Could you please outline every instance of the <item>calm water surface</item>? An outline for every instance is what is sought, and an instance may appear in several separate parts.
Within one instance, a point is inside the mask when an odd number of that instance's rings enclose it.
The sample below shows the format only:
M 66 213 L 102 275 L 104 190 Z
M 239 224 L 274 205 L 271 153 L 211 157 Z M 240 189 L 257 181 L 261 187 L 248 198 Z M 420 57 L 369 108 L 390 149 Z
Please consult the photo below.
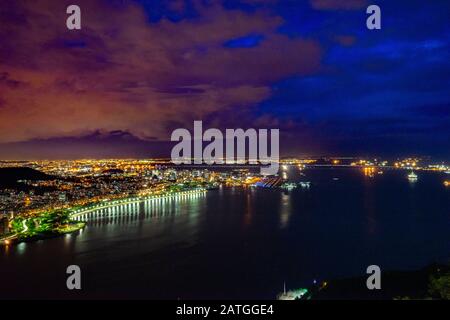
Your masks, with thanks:
M 288 192 L 277 189 L 256 189 L 224 188 L 202 195 L 150 205 L 143 203 L 127 209 L 119 218 L 90 221 L 85 229 L 78 233 L 54 239 L 19 245 L 0 249 L 0 298 L 151 298 L 155 299 L 236 298 L 274 298 L 281 289 L 284 281 L 292 288 L 308 285 L 315 280 L 364 274 L 368 265 L 377 264 L 383 269 L 412 269 L 422 267 L 432 262 L 446 260 L 450 254 L 450 189 L 443 186 L 444 174 L 419 172 L 419 180 L 414 184 L 407 182 L 406 172 L 389 171 L 371 178 L 354 169 L 309 169 L 301 177 L 295 167 L 288 170 L 289 178 L 312 181 L 311 189 L 298 189 Z M 82 268 L 82 291 L 69 292 L 65 286 L 66 266 L 76 264 Z

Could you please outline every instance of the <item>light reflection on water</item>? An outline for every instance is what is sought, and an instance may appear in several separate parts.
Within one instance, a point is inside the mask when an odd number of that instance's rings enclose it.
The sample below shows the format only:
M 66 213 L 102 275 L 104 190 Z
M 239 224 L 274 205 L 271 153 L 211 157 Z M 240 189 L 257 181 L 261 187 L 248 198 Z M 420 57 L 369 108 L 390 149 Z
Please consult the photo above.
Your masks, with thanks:
M 26 242 L 22 242 L 22 243 L 17 244 L 14 249 L 17 251 L 18 255 L 23 255 L 25 252 L 27 247 L 27 243 Z
M 0 251 L 0 273 L 9 275 L 2 283 L 5 292 L 42 297 L 63 297 L 68 294 L 61 285 L 65 280 L 65 267 L 70 264 L 79 264 L 87 277 L 82 293 L 83 297 L 169 298 L 274 298 L 284 281 L 298 288 L 315 279 L 363 274 L 369 264 L 377 263 L 383 268 L 418 268 L 437 259 L 448 257 L 450 240 L 448 215 L 449 203 L 448 191 L 438 176 L 422 174 L 413 189 L 404 175 L 391 172 L 369 178 L 359 171 L 354 175 L 336 170 L 312 171 L 305 170 L 306 178 L 312 182 L 311 189 L 298 188 L 290 192 L 273 189 L 258 189 L 222 188 L 197 197 L 120 206 L 103 211 L 93 213 L 85 229 L 64 237 L 32 243 L 23 243 Z M 29 283 L 25 293 L 18 284 Z
M 289 223 L 289 219 L 292 213 L 291 207 L 290 204 L 290 194 L 285 192 L 281 192 L 280 212 L 280 228 L 285 228 L 287 227 Z

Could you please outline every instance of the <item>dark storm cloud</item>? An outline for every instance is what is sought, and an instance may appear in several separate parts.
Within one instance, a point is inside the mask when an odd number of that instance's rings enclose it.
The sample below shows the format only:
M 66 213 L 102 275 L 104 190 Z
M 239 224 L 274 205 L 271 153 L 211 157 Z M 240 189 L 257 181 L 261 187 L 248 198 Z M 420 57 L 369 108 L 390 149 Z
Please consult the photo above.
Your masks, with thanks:
M 431 118 L 437 118 L 443 120 L 450 120 L 450 104 L 448 103 L 446 104 L 427 105 L 415 106 L 417 107 L 406 109 L 411 112 L 413 116 L 419 116 Z M 450 122 L 449 125 L 450 127 Z
M 335 10 L 339 9 L 350 10 L 360 9 L 367 5 L 367 1 L 365 0 L 311 0 L 312 7 L 316 9 L 323 10 Z
M 0 145 L 3 154 L 24 154 L 20 148 L 51 154 L 54 147 L 59 156 L 90 153 L 99 155 L 94 146 L 106 141 L 109 154 L 148 155 L 149 142 L 169 140 L 171 130 L 181 127 L 191 128 L 193 120 L 204 120 L 205 126 L 223 128 L 276 127 L 281 129 L 282 149 L 286 154 L 333 153 L 426 153 L 449 156 L 448 141 L 450 137 L 448 121 L 450 73 L 450 27 L 448 23 L 449 1 L 377 1 L 382 10 L 382 30 L 368 31 L 365 25 L 367 1 L 354 0 L 345 1 L 323 0 L 297 1 L 228 0 L 220 1 L 78 1 L 83 13 L 83 29 L 78 32 L 69 32 L 65 27 L 65 8 L 71 1 L 8 1 L 0 7 L 0 141 L 11 143 Z
M 112 5 L 105 1 L 81 1 L 77 3 L 82 9 L 82 31 L 68 31 L 65 26 L 67 1 L 18 1 L 2 8 L 2 14 L 17 18 L 1 21 L 0 36 L 3 40 L 1 69 L 5 89 L 2 96 L 7 105 L 0 110 L 0 117 L 5 120 L 0 127 L 0 140 L 5 142 L 58 137 L 81 136 L 97 130 L 108 131 L 125 130 L 140 138 L 155 137 L 168 140 L 171 134 L 165 130 L 165 123 L 176 117 L 186 125 L 215 111 L 226 108 L 252 108 L 270 95 L 270 84 L 292 74 L 312 74 L 320 69 L 321 47 L 316 41 L 308 39 L 292 39 L 277 32 L 277 28 L 283 23 L 283 19 L 264 10 L 248 13 L 237 10 L 227 10 L 218 4 L 203 5 L 199 0 L 195 5 L 197 18 L 173 22 L 166 19 L 150 22 L 143 6 L 135 2 L 116 3 Z M 264 40 L 256 45 L 231 48 L 222 45 L 228 41 L 255 33 L 264 35 Z M 19 92 L 13 89 L 25 80 L 29 85 Z
M 8 72 L 3 72 L 1 73 L 0 74 L 0 86 L 2 85 L 8 88 L 13 89 L 17 89 L 26 85 L 26 83 L 13 79 Z

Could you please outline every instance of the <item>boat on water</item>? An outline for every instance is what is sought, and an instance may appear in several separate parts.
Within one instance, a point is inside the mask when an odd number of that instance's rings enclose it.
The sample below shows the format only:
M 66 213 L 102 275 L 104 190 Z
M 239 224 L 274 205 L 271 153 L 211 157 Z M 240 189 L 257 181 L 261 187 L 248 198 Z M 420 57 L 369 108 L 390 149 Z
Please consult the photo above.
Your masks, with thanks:
M 309 188 L 311 184 L 311 182 L 307 181 L 301 181 L 303 182 L 299 182 L 299 185 L 303 188 Z
M 284 283 L 284 288 L 283 292 L 277 295 L 277 300 L 299 300 L 308 293 L 308 289 L 304 288 L 302 288 L 286 291 L 286 286 Z
M 309 188 L 311 184 L 311 182 L 307 181 L 302 181 L 297 183 L 291 182 L 287 182 L 282 184 L 280 187 L 285 190 L 290 191 L 297 188 L 299 186 L 302 188 Z
M 413 173 L 415 172 L 413 170 L 412 172 L 408 174 L 408 179 L 410 182 L 414 182 L 417 181 L 418 177 L 417 174 Z

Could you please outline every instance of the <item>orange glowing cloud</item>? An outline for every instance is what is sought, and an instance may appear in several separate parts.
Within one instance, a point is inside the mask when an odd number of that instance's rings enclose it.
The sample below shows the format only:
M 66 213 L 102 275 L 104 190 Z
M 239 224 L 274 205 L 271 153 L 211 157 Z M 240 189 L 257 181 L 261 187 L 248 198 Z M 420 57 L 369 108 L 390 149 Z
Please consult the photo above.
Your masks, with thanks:
M 4 3 L 4 19 L 0 19 L 0 36 L 2 43 L 0 50 L 0 142 L 9 142 L 60 137 L 80 136 L 92 132 L 122 130 L 143 139 L 169 139 L 168 128 L 174 124 L 192 123 L 193 119 L 201 119 L 218 111 L 251 108 L 271 95 L 270 84 L 285 77 L 310 74 L 320 70 L 321 48 L 315 41 L 289 38 L 276 32 L 283 20 L 262 10 L 251 13 L 223 9 L 220 5 L 198 6 L 199 18 L 175 23 L 164 19 L 156 23 L 150 23 L 143 9 L 137 5 L 108 5 L 103 1 L 76 1 L 82 11 L 82 31 L 68 31 L 65 25 L 67 1 L 21 1 Z M 265 34 L 264 40 L 260 45 L 249 48 L 227 48 L 222 44 L 230 39 L 244 36 L 253 33 Z

